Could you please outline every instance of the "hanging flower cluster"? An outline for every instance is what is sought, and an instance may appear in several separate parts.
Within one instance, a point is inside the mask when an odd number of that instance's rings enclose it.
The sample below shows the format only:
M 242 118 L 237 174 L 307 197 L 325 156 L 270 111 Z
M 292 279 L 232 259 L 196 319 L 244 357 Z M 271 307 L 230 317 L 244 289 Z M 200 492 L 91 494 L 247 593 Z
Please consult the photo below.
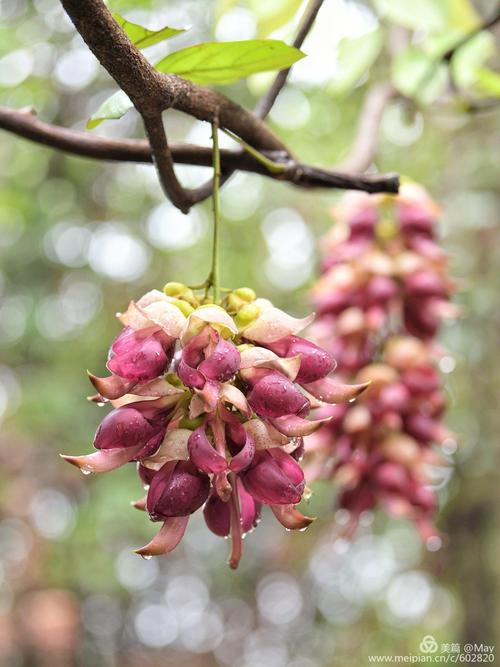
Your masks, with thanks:
M 93 443 L 97 451 L 89 455 L 63 457 L 86 473 L 110 471 L 128 462 L 136 462 L 140 478 L 148 494 L 134 505 L 147 511 L 152 521 L 164 523 L 151 542 L 137 551 L 145 557 L 167 553 L 180 543 L 190 515 L 202 508 L 207 527 L 217 535 L 233 538 L 229 566 L 236 568 L 242 553 L 242 536 L 257 526 L 263 504 L 268 506 L 287 529 L 303 529 L 313 521 L 295 508 L 305 494 L 304 474 L 299 463 L 303 453 L 303 437 L 318 428 L 324 421 L 306 419 L 311 408 L 354 398 L 365 387 L 338 385 L 329 376 L 335 364 L 331 354 L 296 334 L 311 323 L 312 317 L 295 319 L 245 287 L 229 292 L 220 306 L 202 301 L 193 290 L 179 283 L 167 283 L 163 292 L 152 290 L 117 316 L 124 327 L 110 347 L 107 366 L 111 374 L 106 377 L 89 376 L 98 393 L 91 399 L 98 403 L 109 403 L 113 408 L 100 423 Z
M 355 405 L 339 405 L 319 410 L 320 416 L 333 418 L 306 441 L 307 479 L 332 478 L 340 485 L 338 506 L 349 511 L 348 533 L 354 529 L 362 512 L 382 504 L 390 514 L 413 520 L 424 540 L 437 534 L 431 520 L 436 507 L 436 495 L 429 485 L 429 469 L 444 462 L 435 445 L 450 444 L 451 435 L 441 423 L 445 406 L 442 383 L 435 363 L 440 350 L 434 340 L 442 318 L 456 315 L 456 308 L 448 301 L 454 286 L 446 275 L 445 257 L 436 240 L 435 225 L 439 210 L 422 187 L 406 183 L 397 197 L 348 194 L 334 211 L 336 225 L 326 239 L 322 274 L 312 291 L 312 298 L 320 316 L 311 329 L 311 337 L 336 357 L 341 378 L 372 384 Z

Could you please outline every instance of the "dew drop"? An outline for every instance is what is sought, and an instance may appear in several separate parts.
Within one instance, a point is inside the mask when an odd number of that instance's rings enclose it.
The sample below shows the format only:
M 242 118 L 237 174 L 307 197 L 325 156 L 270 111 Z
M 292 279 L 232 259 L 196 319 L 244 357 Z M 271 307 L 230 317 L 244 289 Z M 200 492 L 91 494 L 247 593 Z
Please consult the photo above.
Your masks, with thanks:
M 94 471 L 93 467 L 87 463 L 80 468 L 82 474 L 86 476 L 92 474 Z
M 352 403 L 354 403 L 356 400 L 356 398 L 352 398 L 347 402 Z
M 442 544 L 442 538 L 437 535 L 431 535 L 426 541 L 426 546 L 427 550 L 433 552 L 437 551 L 441 548 Z
M 298 532 L 304 533 L 303 532 L 307 531 L 307 527 L 308 529 L 307 525 L 306 527 L 304 527 L 298 530 Z
M 152 559 L 152 555 L 148 554 L 141 554 L 141 557 L 145 560 L 150 560 Z

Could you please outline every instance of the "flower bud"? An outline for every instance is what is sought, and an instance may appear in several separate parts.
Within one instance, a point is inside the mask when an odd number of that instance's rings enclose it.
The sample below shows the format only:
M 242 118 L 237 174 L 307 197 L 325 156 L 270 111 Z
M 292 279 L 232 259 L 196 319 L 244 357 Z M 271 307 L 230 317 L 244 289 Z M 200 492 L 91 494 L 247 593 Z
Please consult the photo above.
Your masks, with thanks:
M 147 456 L 157 449 L 164 435 L 165 426 L 153 426 L 140 411 L 132 407 L 123 406 L 110 412 L 101 422 L 96 432 L 94 440 L 94 447 L 101 450 L 114 449 L 134 449 L 139 448 L 140 456 Z
M 298 336 L 291 335 L 269 344 L 266 346 L 281 357 L 293 357 L 300 354 L 300 368 L 295 380 L 301 384 L 313 382 L 322 378 L 329 374 L 335 368 L 335 361 L 333 357 L 330 353 L 311 342 Z
M 110 371 L 123 378 L 143 383 L 153 379 L 164 373 L 171 361 L 173 348 L 169 339 L 160 331 L 147 335 L 148 330 L 134 331 L 131 327 L 127 327 L 122 330 L 113 343 L 109 352 L 107 366 Z
M 283 375 L 277 372 L 269 372 L 256 382 L 247 397 L 251 406 L 260 416 L 273 418 L 293 414 L 304 416 L 309 409 L 310 405 L 308 400 L 300 390 L 288 379 Z
M 298 463 L 290 456 L 278 448 L 257 452 L 252 465 L 241 477 L 246 490 L 258 501 L 267 504 L 297 504 L 301 499 L 304 488 L 304 474 Z
M 146 505 L 148 513 L 153 521 L 164 521 L 171 517 L 186 516 L 196 511 L 207 499 L 210 487 L 209 477 L 197 470 L 190 461 L 167 462 L 153 477 L 148 493 Z

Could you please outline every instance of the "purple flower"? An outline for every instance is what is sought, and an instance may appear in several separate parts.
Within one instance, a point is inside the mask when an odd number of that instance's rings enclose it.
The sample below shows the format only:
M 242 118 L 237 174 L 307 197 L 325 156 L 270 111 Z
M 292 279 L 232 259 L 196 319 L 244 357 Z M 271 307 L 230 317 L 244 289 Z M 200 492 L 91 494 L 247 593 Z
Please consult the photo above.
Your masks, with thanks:
M 107 368 L 113 373 L 127 380 L 133 380 L 138 383 L 143 383 L 151 380 L 164 373 L 171 361 L 173 349 L 170 339 L 161 331 L 151 331 L 151 329 L 144 329 L 136 331 L 129 327 L 125 327 L 119 334 L 111 346 L 108 357 Z
M 280 373 L 276 371 L 270 371 L 265 373 L 256 381 L 247 397 L 250 404 L 258 415 L 269 418 L 274 418 L 293 414 L 303 416 L 309 411 L 310 405 L 308 400 L 300 390 L 290 380 Z
M 301 356 L 300 368 L 295 381 L 301 384 L 315 381 L 324 377 L 330 373 L 335 367 L 335 361 L 332 355 L 324 349 L 305 339 L 295 335 L 291 335 L 269 344 L 265 345 L 280 357 L 292 357 L 297 355 Z
M 210 487 L 210 482 L 208 476 L 200 471 L 189 461 L 167 462 L 154 476 L 151 482 L 147 497 L 146 506 L 148 513 L 153 521 L 165 521 L 170 518 L 190 515 L 202 506 L 207 499 Z
M 289 455 L 280 448 L 274 448 L 257 452 L 251 467 L 240 476 L 247 491 L 259 502 L 270 505 L 294 505 L 300 502 L 305 484 L 303 471 L 297 462 Z
M 212 380 L 218 382 L 224 382 L 233 377 L 240 367 L 240 354 L 234 345 L 229 341 L 224 340 L 213 328 L 207 326 L 203 331 L 190 340 L 183 349 L 181 359 L 177 368 L 177 372 L 182 381 L 187 387 L 199 389 L 203 388 L 207 380 Z

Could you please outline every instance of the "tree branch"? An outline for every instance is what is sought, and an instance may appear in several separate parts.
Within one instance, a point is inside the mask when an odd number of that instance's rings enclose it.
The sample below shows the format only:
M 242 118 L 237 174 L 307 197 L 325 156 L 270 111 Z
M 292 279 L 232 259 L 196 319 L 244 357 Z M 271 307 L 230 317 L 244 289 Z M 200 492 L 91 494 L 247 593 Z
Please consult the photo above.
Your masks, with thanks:
M 266 118 L 285 83 L 291 68 L 290 67 L 279 72 L 270 88 L 260 101 L 255 110 L 255 114 L 258 118 L 262 119 Z M 296 48 L 300 48 L 312 27 L 319 11 L 323 3 L 323 0 L 311 0 L 303 18 L 298 33 L 292 45 Z
M 340 170 L 362 172 L 369 168 L 374 159 L 378 142 L 378 132 L 384 111 L 390 99 L 397 95 L 396 90 L 389 83 L 379 83 L 370 88 L 366 95 L 360 115 L 355 139 L 349 153 L 339 166 Z
M 133 139 L 113 139 L 59 127 L 40 121 L 30 110 L 16 110 L 0 107 L 0 128 L 24 138 L 67 153 L 93 159 L 124 162 L 153 163 L 151 147 L 148 141 Z M 394 174 L 378 174 L 368 175 L 344 173 L 310 166 L 288 160 L 287 153 L 271 151 L 262 151 L 269 159 L 286 164 L 286 171 L 281 174 L 272 173 L 256 159 L 244 152 L 220 149 L 222 173 L 238 170 L 260 174 L 278 180 L 288 181 L 299 187 L 308 188 L 312 187 L 354 189 L 373 193 L 380 192 L 389 192 L 394 193 L 398 191 L 398 177 Z M 173 159 L 176 163 L 210 167 L 212 163 L 212 149 L 188 144 L 171 144 L 170 151 Z M 210 188 L 208 182 L 199 189 L 210 195 Z M 193 198 L 197 200 L 200 195 L 195 189 Z
M 473 30 L 468 33 L 461 38 L 450 48 L 442 55 L 442 61 L 450 62 L 457 50 L 482 31 L 490 29 L 500 22 L 500 5 L 498 5 L 494 13 L 487 19 L 486 19 Z

